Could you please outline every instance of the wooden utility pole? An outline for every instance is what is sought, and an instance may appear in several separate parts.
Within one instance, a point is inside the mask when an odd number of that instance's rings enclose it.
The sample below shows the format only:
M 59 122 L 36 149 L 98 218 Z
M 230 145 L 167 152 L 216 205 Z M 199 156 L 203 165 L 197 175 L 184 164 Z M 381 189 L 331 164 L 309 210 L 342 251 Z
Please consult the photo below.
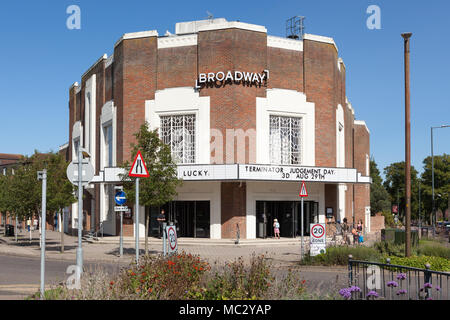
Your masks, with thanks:
M 411 151 L 410 128 L 411 125 L 410 120 L 410 62 L 409 58 L 410 54 L 409 43 L 409 39 L 412 35 L 412 33 L 403 33 L 402 36 L 404 39 L 404 50 L 405 72 L 405 183 L 406 205 L 405 241 L 405 256 L 410 258 L 411 252 Z

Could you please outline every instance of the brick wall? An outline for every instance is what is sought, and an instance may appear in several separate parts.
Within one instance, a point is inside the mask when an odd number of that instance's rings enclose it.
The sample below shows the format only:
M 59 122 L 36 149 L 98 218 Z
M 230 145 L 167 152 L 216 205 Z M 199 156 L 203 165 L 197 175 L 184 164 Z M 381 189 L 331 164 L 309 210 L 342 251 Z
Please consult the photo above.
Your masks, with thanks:
M 379 215 L 377 214 L 376 216 L 372 216 L 371 219 L 371 232 L 378 232 L 383 229 L 385 228 L 385 218 L 383 215 L 379 214 Z
M 242 185 L 238 182 L 223 182 L 221 185 L 221 204 L 222 238 L 236 238 L 237 223 L 238 225 L 239 223 L 240 235 L 241 240 L 246 238 L 246 183 L 242 183 Z
M 305 93 L 308 101 L 315 103 L 315 152 L 316 166 L 321 166 L 336 167 L 336 110 L 338 102 L 337 96 L 337 81 L 336 76 L 337 70 L 337 52 L 335 48 L 332 44 L 324 43 L 308 40 L 304 40 L 304 81 Z
M 261 72 L 267 68 L 267 37 L 265 33 L 244 30 L 227 29 L 198 33 L 198 54 L 199 72 L 212 72 L 240 70 L 247 72 Z M 265 88 L 247 84 L 226 82 L 220 85 L 209 85 L 200 90 L 200 96 L 210 96 L 210 128 L 222 131 L 224 145 L 223 162 L 238 163 L 237 142 L 234 143 L 234 149 L 229 150 L 224 146 L 233 146 L 232 142 L 227 140 L 226 129 L 241 129 L 245 131 L 249 129 L 256 130 L 256 97 L 265 97 Z M 247 140 L 245 151 L 245 162 L 249 162 L 249 149 Z M 251 156 L 256 160 L 256 155 Z

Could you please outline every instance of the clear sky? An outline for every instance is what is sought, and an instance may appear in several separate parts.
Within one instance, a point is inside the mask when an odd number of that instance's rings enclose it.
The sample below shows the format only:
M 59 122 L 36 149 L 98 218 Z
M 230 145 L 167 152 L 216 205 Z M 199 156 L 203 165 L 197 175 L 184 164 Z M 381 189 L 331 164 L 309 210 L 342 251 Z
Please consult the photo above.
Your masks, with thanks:
M 412 165 L 421 173 L 423 159 L 430 154 L 430 127 L 450 123 L 449 54 L 450 50 L 449 31 L 450 2 L 446 0 L 410 1 L 353 0 L 339 1 L 310 0 L 280 1 L 154 1 L 144 0 L 110 1 L 99 0 L 91 1 L 61 0 L 19 1 L 0 1 L 0 153 L 32 154 L 36 149 L 42 152 L 54 150 L 68 141 L 68 89 L 104 53 L 111 55 L 116 41 L 125 33 L 156 29 L 161 36 L 168 30 L 174 34 L 176 22 L 206 19 L 208 11 L 216 17 L 266 26 L 269 35 L 285 36 L 285 20 L 296 15 L 305 16 L 305 32 L 334 38 L 347 70 L 347 95 L 355 110 L 356 119 L 365 120 L 371 133 L 371 151 L 381 171 L 390 163 L 404 160 L 404 69 L 402 32 L 412 32 L 411 45 L 411 97 Z M 450 153 L 450 128 L 434 130 L 434 154 Z M 81 10 L 81 30 L 69 30 L 65 23 L 70 15 L 65 12 L 69 5 L 78 5 Z M 372 13 L 365 13 L 369 5 L 377 5 L 381 11 L 381 29 L 370 30 L 365 23 Z

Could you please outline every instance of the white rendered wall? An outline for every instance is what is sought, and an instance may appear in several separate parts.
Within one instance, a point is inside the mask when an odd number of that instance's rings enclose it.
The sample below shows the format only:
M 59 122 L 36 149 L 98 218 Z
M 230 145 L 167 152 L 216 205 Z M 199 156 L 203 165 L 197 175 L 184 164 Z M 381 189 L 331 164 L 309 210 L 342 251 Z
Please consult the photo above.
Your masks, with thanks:
M 105 164 L 105 153 L 107 152 L 105 144 L 105 126 L 111 125 L 112 127 L 112 165 L 116 167 L 117 155 L 117 109 L 112 101 L 108 101 L 102 108 L 102 112 L 100 118 L 100 160 L 100 170 L 104 170 Z M 107 193 L 108 184 L 100 184 L 100 220 L 103 224 L 104 233 L 112 235 L 116 235 L 116 219 L 115 212 L 109 207 Z
M 263 182 L 247 182 L 247 198 L 246 202 L 247 210 L 246 219 L 247 231 L 247 239 L 256 239 L 256 201 L 300 201 L 299 193 L 300 185 L 295 182 Z M 321 183 L 308 183 L 307 186 L 308 196 L 304 201 L 314 201 L 319 203 L 319 223 L 325 223 L 325 184 Z
M 307 166 L 315 166 L 315 107 L 314 103 L 306 102 L 306 96 L 302 93 L 294 90 L 278 89 L 268 89 L 266 98 L 256 97 L 256 132 L 257 164 L 270 164 L 269 142 L 270 140 L 270 115 L 301 117 L 303 118 L 302 124 L 303 126 L 302 139 L 303 143 L 302 148 L 302 160 L 301 164 Z
M 344 112 L 342 106 L 339 104 L 336 111 L 336 167 L 345 167 L 345 131 Z M 345 216 L 346 210 L 346 192 L 347 188 L 346 184 L 339 184 L 337 189 L 338 195 L 337 194 L 338 204 L 336 219 L 342 223 Z M 342 130 L 339 130 L 341 126 Z
M 156 91 L 154 100 L 147 100 L 145 103 L 145 118 L 148 123 L 151 130 L 160 129 L 160 117 L 170 115 L 195 114 L 196 118 L 196 159 L 195 163 L 200 164 L 210 164 L 210 97 L 200 97 L 198 92 L 191 87 L 180 87 L 178 88 L 172 88 Z
M 95 153 L 96 149 L 96 75 L 94 74 L 86 81 L 85 90 L 85 130 L 86 138 L 84 146 L 87 149 L 91 156 L 90 161 L 96 170 L 96 157 Z M 88 104 L 88 96 L 90 96 L 89 102 Z M 90 136 L 88 135 L 90 131 Z

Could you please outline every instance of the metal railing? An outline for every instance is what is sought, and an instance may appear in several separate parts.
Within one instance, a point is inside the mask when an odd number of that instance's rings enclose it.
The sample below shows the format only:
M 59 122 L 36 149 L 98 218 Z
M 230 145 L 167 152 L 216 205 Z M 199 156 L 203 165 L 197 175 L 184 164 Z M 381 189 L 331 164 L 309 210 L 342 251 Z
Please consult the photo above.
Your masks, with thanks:
M 373 262 L 353 260 L 350 254 L 348 262 L 348 280 L 349 288 L 339 291 L 344 298 L 357 300 L 364 299 L 410 300 L 450 300 L 449 291 L 450 273 L 430 270 L 430 265 L 426 264 L 425 269 L 390 264 L 390 259 L 387 259 L 387 264 Z

